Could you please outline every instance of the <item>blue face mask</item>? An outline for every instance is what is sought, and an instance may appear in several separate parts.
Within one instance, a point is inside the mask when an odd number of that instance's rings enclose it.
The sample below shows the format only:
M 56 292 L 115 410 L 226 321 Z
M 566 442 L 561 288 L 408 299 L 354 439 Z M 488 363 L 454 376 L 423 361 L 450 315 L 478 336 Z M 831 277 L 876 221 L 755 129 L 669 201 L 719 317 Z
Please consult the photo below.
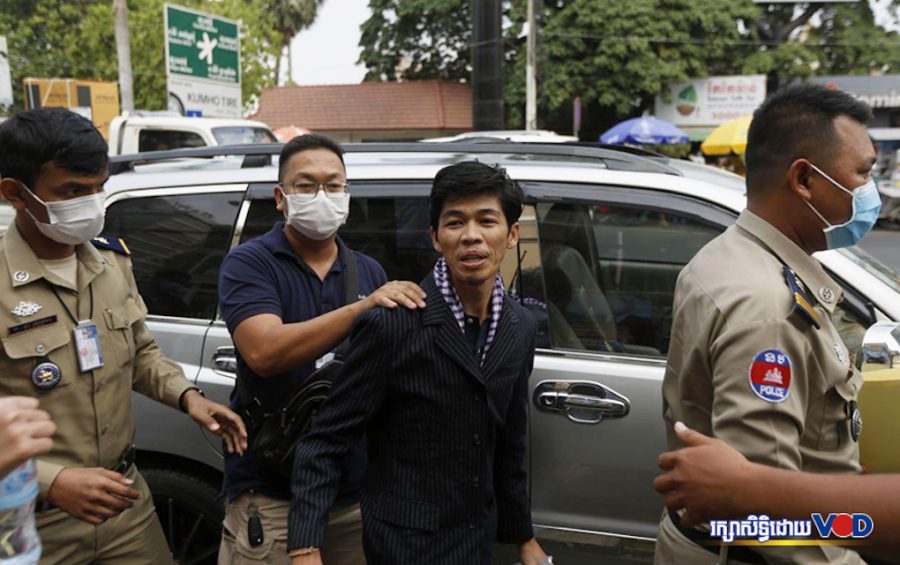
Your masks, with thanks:
M 851 195 L 852 199 L 852 215 L 848 221 L 838 225 L 831 224 L 808 202 L 804 201 L 810 208 L 827 226 L 824 230 L 828 249 L 834 249 L 853 246 L 860 242 L 870 231 L 877 221 L 882 204 L 878 190 L 874 179 L 870 178 L 868 182 L 852 191 L 843 186 L 811 162 L 812 167 L 824 177 L 841 190 Z

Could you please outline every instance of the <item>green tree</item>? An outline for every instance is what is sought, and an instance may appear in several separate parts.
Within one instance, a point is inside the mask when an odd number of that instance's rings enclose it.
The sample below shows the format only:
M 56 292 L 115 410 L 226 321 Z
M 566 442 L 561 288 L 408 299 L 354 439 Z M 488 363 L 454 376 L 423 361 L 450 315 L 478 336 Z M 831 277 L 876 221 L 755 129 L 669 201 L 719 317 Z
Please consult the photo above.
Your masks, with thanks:
M 461 80 L 468 79 L 471 72 L 470 44 L 472 40 L 470 0 L 370 0 L 369 5 L 372 15 L 362 26 L 360 44 L 363 48 L 359 62 L 365 64 L 368 70 L 365 80 L 383 81 L 426 79 Z
M 870 3 L 840 4 L 814 2 L 793 6 L 761 6 L 749 0 L 543 0 L 538 50 L 538 100 L 542 126 L 569 132 L 573 97 L 580 96 L 585 106 L 585 124 L 592 124 L 582 135 L 589 139 L 617 121 L 650 108 L 657 93 L 666 92 L 672 84 L 691 78 L 722 74 L 768 74 L 784 83 L 816 74 L 847 74 L 883 72 L 898 68 L 900 45 L 897 34 L 877 26 Z M 367 80 L 437 79 L 470 80 L 471 19 L 469 2 L 448 0 L 370 0 L 371 18 L 363 25 L 361 62 L 368 67 Z M 521 127 L 524 122 L 525 40 L 520 37 L 526 9 L 525 0 L 505 0 L 504 45 L 506 49 L 505 90 L 508 126 Z M 894 14 L 900 1 L 889 2 Z
M 7 36 L 15 102 L 10 112 L 24 108 L 23 77 L 51 78 L 56 77 L 116 81 L 118 76 L 112 5 L 109 0 L 0 0 L 0 35 Z M 279 52 L 280 40 L 270 12 L 262 8 L 262 0 L 180 0 L 180 5 L 241 21 L 242 92 L 245 108 L 252 108 L 261 91 L 275 83 L 275 60 Z M 135 108 L 155 110 L 165 109 L 167 98 L 164 51 L 163 6 L 166 0 L 128 0 L 134 86 Z
M 281 70 L 282 52 L 287 51 L 288 67 L 288 82 L 292 83 L 292 61 L 290 49 L 290 44 L 296 34 L 310 26 L 315 20 L 319 8 L 324 0 L 268 0 L 265 7 L 274 25 L 275 30 L 279 35 L 279 49 L 276 61 L 276 80 L 278 80 L 277 73 Z

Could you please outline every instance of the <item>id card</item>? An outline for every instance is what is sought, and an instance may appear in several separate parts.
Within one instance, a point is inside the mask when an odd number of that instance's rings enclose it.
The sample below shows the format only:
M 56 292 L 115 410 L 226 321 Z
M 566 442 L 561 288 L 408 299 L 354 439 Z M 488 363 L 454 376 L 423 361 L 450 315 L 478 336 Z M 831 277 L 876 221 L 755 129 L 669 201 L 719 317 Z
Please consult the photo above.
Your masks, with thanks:
M 96 324 L 90 320 L 84 320 L 79 322 L 74 331 L 74 337 L 78 355 L 80 368 L 81 372 L 86 372 L 94 370 L 103 366 L 103 360 L 99 337 Z

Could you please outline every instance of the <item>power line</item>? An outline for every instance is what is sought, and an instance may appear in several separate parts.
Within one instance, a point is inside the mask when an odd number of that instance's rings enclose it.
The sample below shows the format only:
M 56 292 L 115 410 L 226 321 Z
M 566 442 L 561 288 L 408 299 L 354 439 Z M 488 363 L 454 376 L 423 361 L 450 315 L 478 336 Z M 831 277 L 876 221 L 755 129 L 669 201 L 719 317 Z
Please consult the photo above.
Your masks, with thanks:
M 796 45 L 808 47 L 863 47 L 872 48 L 886 46 L 900 46 L 900 40 L 894 41 L 864 42 L 829 41 L 818 41 L 797 43 L 793 42 L 781 42 L 772 40 L 750 39 L 678 39 L 658 37 L 636 36 L 615 36 L 565 33 L 545 33 L 544 36 L 553 37 L 584 39 L 591 39 L 605 41 L 617 41 L 640 42 L 663 44 L 712 45 L 735 46 L 767 46 Z

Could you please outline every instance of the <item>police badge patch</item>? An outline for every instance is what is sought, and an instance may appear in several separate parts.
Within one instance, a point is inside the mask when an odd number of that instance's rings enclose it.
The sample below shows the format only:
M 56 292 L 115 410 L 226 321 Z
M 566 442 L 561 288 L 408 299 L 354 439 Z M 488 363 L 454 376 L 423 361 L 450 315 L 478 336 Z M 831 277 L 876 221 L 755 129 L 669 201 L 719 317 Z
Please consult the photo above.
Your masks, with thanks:
M 58 365 L 48 360 L 45 360 L 37 365 L 32 372 L 32 380 L 34 385 L 38 388 L 43 390 L 47 390 L 55 388 L 61 380 L 61 371 Z
M 760 398 L 771 403 L 781 403 L 789 396 L 791 380 L 791 361 L 787 354 L 777 349 L 769 349 L 760 352 L 754 358 L 750 366 L 749 377 L 751 389 Z

